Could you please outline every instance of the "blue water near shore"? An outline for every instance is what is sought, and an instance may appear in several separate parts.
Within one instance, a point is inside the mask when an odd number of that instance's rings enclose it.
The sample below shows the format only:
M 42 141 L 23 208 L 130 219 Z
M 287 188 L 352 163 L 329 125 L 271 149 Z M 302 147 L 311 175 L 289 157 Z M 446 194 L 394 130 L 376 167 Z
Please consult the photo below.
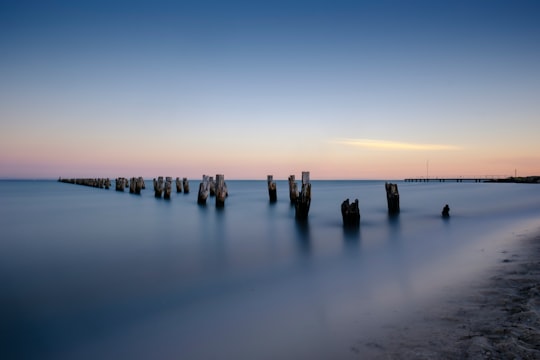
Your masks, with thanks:
M 528 184 L 443 183 L 398 183 L 401 197 L 401 213 L 396 217 L 388 217 L 384 181 L 313 181 L 311 209 L 307 223 L 298 223 L 289 202 L 287 181 L 278 181 L 278 203 L 270 204 L 265 181 L 227 181 L 230 195 L 223 210 L 216 208 L 211 197 L 207 206 L 196 205 L 197 192 L 173 194 L 171 200 L 155 199 L 150 185 L 141 196 L 50 181 L 0 181 L 0 358 L 78 359 L 115 358 L 250 359 L 349 358 L 354 340 L 404 311 L 410 305 L 424 301 L 444 287 L 468 279 L 498 260 L 520 231 L 537 226 L 540 218 L 540 186 Z M 360 199 L 361 225 L 357 232 L 343 229 L 339 205 L 345 198 Z M 444 221 L 439 214 L 446 203 L 450 204 L 450 219 Z M 199 181 L 191 180 L 191 188 L 196 189 Z

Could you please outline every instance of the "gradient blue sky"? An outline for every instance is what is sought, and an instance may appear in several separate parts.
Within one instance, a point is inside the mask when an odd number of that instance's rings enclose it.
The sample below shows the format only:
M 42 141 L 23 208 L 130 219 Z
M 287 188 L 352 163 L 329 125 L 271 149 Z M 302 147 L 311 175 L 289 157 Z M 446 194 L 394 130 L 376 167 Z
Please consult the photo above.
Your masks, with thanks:
M 118 176 L 185 176 L 198 179 L 202 174 L 224 173 L 227 178 L 264 179 L 268 173 L 280 179 L 310 169 L 313 178 L 396 179 L 426 175 L 429 162 L 429 176 L 467 176 L 540 174 L 540 1 L 63 1 L 0 1 L 0 178 L 34 178 Z

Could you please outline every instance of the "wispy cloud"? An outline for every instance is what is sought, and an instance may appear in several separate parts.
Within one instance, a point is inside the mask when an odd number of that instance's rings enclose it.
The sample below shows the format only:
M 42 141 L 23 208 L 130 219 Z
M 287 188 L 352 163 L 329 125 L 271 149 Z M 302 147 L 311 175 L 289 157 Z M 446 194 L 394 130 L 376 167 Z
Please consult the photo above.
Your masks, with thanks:
M 461 148 L 457 146 L 441 144 L 410 143 L 393 141 L 374 139 L 357 139 L 346 138 L 342 139 L 335 139 L 330 142 L 350 146 L 378 149 L 387 150 L 426 150 L 437 151 L 460 150 Z

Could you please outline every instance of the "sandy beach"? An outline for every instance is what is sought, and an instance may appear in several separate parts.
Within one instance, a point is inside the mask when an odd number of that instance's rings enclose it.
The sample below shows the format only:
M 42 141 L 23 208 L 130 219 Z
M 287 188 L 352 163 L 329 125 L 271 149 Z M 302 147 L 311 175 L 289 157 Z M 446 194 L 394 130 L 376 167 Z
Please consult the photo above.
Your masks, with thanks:
M 359 358 L 382 359 L 540 359 L 540 228 L 524 234 L 516 234 L 516 240 L 508 250 L 502 251 L 497 265 L 489 269 L 481 279 L 472 279 L 458 288 L 450 288 L 446 289 L 444 298 L 435 305 L 417 310 L 398 325 L 392 324 L 385 327 L 382 335 L 374 335 L 359 340 L 351 346 L 351 353 Z

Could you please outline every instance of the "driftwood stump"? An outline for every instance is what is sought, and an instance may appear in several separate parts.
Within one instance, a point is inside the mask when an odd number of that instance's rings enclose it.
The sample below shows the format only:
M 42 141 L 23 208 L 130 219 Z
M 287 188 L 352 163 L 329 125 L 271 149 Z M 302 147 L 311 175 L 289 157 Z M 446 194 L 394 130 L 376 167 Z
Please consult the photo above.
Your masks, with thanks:
M 277 200 L 277 188 L 276 184 L 273 180 L 273 175 L 268 175 L 267 177 L 268 189 L 270 202 L 276 202 Z
M 296 215 L 295 213 L 296 219 L 303 220 L 307 219 L 309 211 L 311 199 L 311 186 L 309 178 L 309 172 L 302 172 L 302 187 L 295 204 Z
M 358 227 L 360 223 L 360 216 L 359 203 L 357 198 L 353 203 L 349 203 L 349 199 L 346 199 L 341 205 L 341 210 L 343 221 L 343 225 L 346 227 Z
M 398 188 L 397 184 L 389 183 L 385 183 L 386 193 L 387 197 L 388 211 L 391 214 L 396 214 L 400 212 L 399 195 Z

